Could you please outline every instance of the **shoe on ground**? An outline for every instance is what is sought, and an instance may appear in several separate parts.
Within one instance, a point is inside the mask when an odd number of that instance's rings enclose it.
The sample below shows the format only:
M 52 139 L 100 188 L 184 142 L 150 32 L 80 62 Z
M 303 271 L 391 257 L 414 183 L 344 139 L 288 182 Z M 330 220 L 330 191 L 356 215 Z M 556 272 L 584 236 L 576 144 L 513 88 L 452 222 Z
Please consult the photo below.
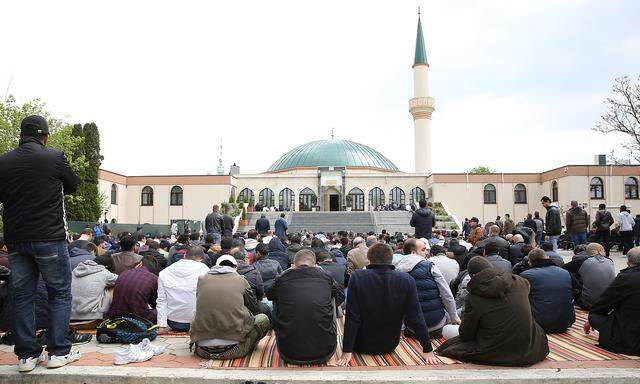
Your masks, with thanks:
M 45 361 L 45 357 L 44 354 L 42 354 L 36 358 L 32 357 L 28 358 L 19 360 L 18 368 L 19 372 L 29 372 L 33 370 L 40 363 Z
M 124 365 L 130 363 L 143 362 L 151 359 L 154 355 L 154 351 L 150 348 L 146 350 L 141 350 L 139 345 L 135 345 L 131 344 L 127 348 L 116 351 L 114 359 L 114 365 Z
M 71 363 L 77 361 L 81 358 L 81 353 L 77 350 L 71 350 L 68 355 L 62 356 L 50 356 L 46 367 L 50 369 L 55 368 L 59 368 Z
M 88 333 L 82 333 L 74 332 L 66 337 L 74 345 L 84 344 L 89 343 L 92 339 L 93 335 Z
M 139 344 L 139 348 L 142 350 L 149 350 L 153 351 L 154 355 L 158 355 L 162 354 L 165 350 L 166 346 L 156 346 L 152 344 L 148 338 L 146 338 Z

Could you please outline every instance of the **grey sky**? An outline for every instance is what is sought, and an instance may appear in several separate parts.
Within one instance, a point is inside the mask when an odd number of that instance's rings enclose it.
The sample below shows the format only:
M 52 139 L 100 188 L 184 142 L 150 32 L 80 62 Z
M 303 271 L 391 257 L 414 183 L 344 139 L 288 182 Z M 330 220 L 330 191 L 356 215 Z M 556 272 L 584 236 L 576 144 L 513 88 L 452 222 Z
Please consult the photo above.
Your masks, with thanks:
M 276 1 L 208 2 L 185 1 L 37 2 L 23 0 L 0 4 L 0 33 L 3 37 L 3 53 L 0 63 L 0 89 L 3 93 L 13 73 L 11 92 L 21 101 L 40 96 L 57 116 L 71 123 L 95 121 L 100 128 L 105 169 L 128 174 L 199 174 L 216 171 L 218 141 L 223 138 L 225 166 L 237 161 L 243 172 L 262 172 L 285 151 L 310 140 L 329 138 L 331 127 L 336 127 L 336 137 L 362 142 L 382 152 L 404 171 L 413 171 L 413 124 L 406 105 L 412 94 L 412 65 L 416 28 L 416 1 Z M 604 136 L 590 131 L 603 111 L 602 100 L 608 96 L 614 78 L 624 74 L 637 75 L 640 67 L 640 2 L 634 1 L 424 1 L 422 17 L 431 71 L 431 94 L 437 101 L 432 119 L 434 171 L 463 172 L 480 163 L 499 171 L 540 171 L 567 164 L 592 163 L 594 154 L 615 150 L 621 138 Z

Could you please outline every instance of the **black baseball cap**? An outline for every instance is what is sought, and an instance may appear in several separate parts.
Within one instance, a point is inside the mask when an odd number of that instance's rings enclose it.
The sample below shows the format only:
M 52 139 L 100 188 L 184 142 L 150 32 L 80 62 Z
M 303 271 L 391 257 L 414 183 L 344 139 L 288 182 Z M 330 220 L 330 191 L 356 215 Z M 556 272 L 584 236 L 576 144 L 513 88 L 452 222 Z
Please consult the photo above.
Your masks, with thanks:
M 32 115 L 23 119 L 21 123 L 21 136 L 34 136 L 49 135 L 49 128 L 46 119 L 40 116 L 36 115 Z

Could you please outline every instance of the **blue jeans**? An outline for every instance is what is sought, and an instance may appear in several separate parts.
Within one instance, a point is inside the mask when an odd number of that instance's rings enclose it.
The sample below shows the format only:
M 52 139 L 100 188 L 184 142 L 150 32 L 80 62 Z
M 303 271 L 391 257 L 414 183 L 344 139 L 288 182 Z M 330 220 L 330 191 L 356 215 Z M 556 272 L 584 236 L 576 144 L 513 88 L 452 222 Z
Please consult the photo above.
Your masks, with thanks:
M 211 234 L 213 238 L 213 243 L 216 244 L 220 244 L 221 242 L 221 237 L 222 239 L 221 233 L 213 232 Z
M 541 244 L 543 239 L 543 233 L 541 232 L 536 232 L 535 239 L 536 239 L 536 243 L 537 247 L 540 247 Z
M 548 236 L 549 238 L 550 243 L 553 245 L 553 251 L 557 251 L 558 249 L 558 240 L 560 236 L 558 235 L 554 235 L 552 236 Z
M 587 244 L 587 235 L 586 231 L 581 233 L 571 234 L 571 238 L 573 245 L 574 249 L 577 245 Z
M 36 341 L 34 303 L 39 275 L 41 274 L 47 288 L 49 304 L 48 323 L 46 331 L 47 341 L 47 351 L 49 355 L 62 356 L 67 355 L 71 348 L 71 343 L 66 337 L 69 328 L 71 307 L 71 274 L 67 244 L 64 240 L 56 242 L 30 242 L 18 243 L 11 247 L 8 255 L 11 266 L 11 297 L 14 317 L 13 328 L 15 343 L 14 353 L 20 358 L 38 357 L 42 352 L 42 348 Z
M 188 323 L 176 322 L 169 319 L 167 319 L 167 323 L 169 327 L 170 328 L 174 331 L 179 332 L 188 332 L 190 329 L 190 323 Z

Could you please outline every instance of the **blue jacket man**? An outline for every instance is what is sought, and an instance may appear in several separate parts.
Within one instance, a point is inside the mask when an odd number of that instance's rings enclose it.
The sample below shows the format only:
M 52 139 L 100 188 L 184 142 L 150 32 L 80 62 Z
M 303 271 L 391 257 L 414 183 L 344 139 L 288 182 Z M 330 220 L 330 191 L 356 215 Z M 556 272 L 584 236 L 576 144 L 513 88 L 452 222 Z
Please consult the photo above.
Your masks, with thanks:
M 262 214 L 260 218 L 256 221 L 255 228 L 256 231 L 263 236 L 267 234 L 267 232 L 271 229 L 269 220 L 267 219 L 265 214 Z
M 286 236 L 286 232 L 288 228 L 288 225 L 286 220 L 284 219 L 285 215 L 283 212 L 275 222 L 275 235 L 281 238 L 283 238 Z
M 562 332 L 569 328 L 575 321 L 575 314 L 572 293 L 572 281 L 569 272 L 557 266 L 542 249 L 537 248 L 528 253 L 528 262 L 532 267 L 519 275 L 529 281 L 530 287 L 529 299 L 533 316 L 536 321 L 547 333 Z

